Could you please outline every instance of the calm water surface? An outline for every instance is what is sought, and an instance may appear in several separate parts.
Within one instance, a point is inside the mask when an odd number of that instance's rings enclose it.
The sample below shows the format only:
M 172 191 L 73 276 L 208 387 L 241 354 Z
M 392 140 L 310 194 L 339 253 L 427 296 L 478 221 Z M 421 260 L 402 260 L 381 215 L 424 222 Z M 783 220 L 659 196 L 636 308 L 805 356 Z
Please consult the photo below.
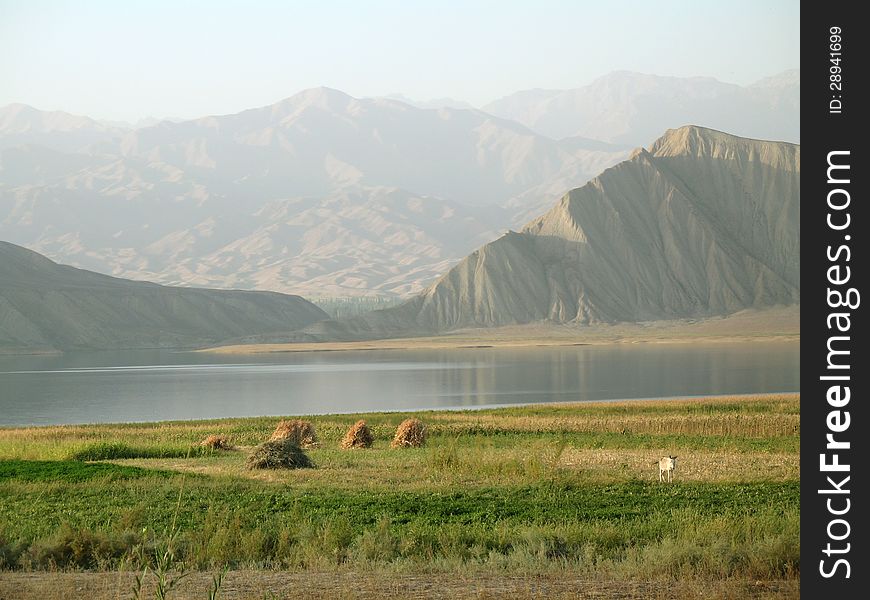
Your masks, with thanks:
M 160 351 L 73 353 L 57 356 L 0 357 L 0 425 L 54 424 L 145 421 L 250 416 L 476 407 L 511 404 L 748 393 L 799 392 L 799 343 L 753 343 L 749 344 L 584 346 L 548 348 L 285 353 L 243 357 Z

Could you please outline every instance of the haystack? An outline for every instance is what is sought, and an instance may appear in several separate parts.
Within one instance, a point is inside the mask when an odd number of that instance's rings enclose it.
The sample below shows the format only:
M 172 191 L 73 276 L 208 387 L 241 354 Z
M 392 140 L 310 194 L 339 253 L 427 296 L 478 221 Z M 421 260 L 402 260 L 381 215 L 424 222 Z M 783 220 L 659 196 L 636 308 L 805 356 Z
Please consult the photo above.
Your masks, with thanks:
M 228 436 L 212 434 L 206 437 L 199 445 L 214 450 L 232 450 L 234 447 Z
M 359 420 L 349 429 L 341 442 L 342 449 L 361 448 L 370 448 L 373 442 L 373 436 L 364 420 Z
M 409 418 L 402 422 L 397 429 L 395 436 L 391 444 L 392 448 L 411 447 L 420 447 L 425 444 L 426 436 L 426 429 L 423 423 L 419 420 L 415 418 Z
M 300 446 L 288 438 L 266 441 L 257 446 L 247 460 L 246 464 L 249 469 L 274 469 L 283 468 L 287 469 L 304 468 L 310 468 L 314 466 L 310 459 Z
M 294 420 L 283 420 L 278 423 L 270 439 L 272 441 L 282 439 L 289 439 L 301 448 L 313 448 L 319 445 L 315 430 L 312 423 L 308 421 L 296 419 Z

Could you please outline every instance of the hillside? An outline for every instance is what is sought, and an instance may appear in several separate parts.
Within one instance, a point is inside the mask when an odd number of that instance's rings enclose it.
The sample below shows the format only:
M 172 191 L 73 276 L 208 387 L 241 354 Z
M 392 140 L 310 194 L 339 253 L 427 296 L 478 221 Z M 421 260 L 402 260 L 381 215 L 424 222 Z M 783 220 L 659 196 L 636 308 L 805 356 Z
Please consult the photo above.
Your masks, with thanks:
M 39 254 L 6 242 L 0 243 L 0 351 L 178 347 L 192 347 L 242 335 L 264 334 L 271 331 L 298 328 L 327 317 L 326 313 L 300 297 L 275 293 L 167 287 L 151 283 L 119 279 L 55 263 Z
M 632 322 L 729 314 L 744 309 L 800 303 L 800 147 L 793 144 L 746 139 L 693 125 L 668 131 L 648 149 L 638 149 L 632 157 L 564 196 L 550 211 L 527 224 L 520 232 L 510 232 L 472 253 L 421 294 L 402 305 L 343 322 L 327 321 L 306 328 L 296 339 L 361 339 L 367 337 L 422 334 L 471 327 L 489 327 L 543 321 L 578 324 Z
M 580 184 L 627 155 L 626 148 L 595 142 L 550 140 L 519 124 L 470 109 L 421 109 L 393 99 L 355 98 L 334 89 L 316 87 L 266 107 L 181 122 L 165 122 L 108 136 L 106 128 L 85 117 L 61 117 L 19 105 L 0 109 L 0 238 L 32 249 L 64 263 L 117 276 L 166 284 L 268 290 L 322 296 L 377 295 L 390 296 L 415 294 L 469 252 L 552 203 L 562 191 Z M 53 138 L 59 126 L 96 134 L 84 150 Z M 39 129 L 30 123 L 61 123 Z

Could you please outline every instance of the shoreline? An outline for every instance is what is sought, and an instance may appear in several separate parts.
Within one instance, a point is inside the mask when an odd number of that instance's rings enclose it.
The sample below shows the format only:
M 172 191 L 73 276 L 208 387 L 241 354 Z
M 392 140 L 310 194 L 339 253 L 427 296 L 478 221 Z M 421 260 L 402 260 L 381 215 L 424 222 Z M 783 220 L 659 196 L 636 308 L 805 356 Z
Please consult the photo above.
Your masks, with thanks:
M 138 421 L 32 424 L 0 424 L 0 432 L 49 428 L 72 428 L 146 426 L 184 425 L 203 425 L 208 423 L 268 419 L 316 417 L 320 418 L 401 414 L 429 414 L 494 411 L 506 409 L 518 409 L 534 407 L 549 407 L 558 408 L 610 406 L 622 404 L 626 405 L 660 403 L 714 403 L 724 401 L 751 401 L 768 399 L 774 397 L 800 397 L 801 390 L 793 391 L 751 392 L 735 394 L 724 394 L 673 396 L 601 399 L 582 401 L 539 402 L 496 404 L 472 406 L 437 407 L 410 409 L 395 409 L 364 411 L 320 413 L 211 417 L 207 418 L 157 421 Z
M 535 339 L 481 340 L 477 344 L 466 340 L 454 340 L 435 337 L 431 338 L 404 338 L 384 340 L 345 342 L 299 342 L 264 344 L 238 344 L 199 349 L 193 352 L 208 354 L 228 354 L 243 355 L 285 353 L 370 351 L 449 350 L 540 348 L 562 348 L 586 346 L 691 344 L 772 343 L 800 343 L 800 333 L 763 336 L 701 336 L 693 338 L 681 337 L 595 339 L 571 340 Z
M 800 306 L 791 306 L 759 310 L 746 310 L 720 317 L 583 326 L 540 323 L 489 328 L 460 329 L 441 335 L 406 337 L 351 341 L 279 342 L 259 342 L 229 343 L 195 350 L 202 353 L 243 355 L 300 352 L 364 351 L 489 349 L 649 344 L 717 344 L 721 343 L 800 342 Z

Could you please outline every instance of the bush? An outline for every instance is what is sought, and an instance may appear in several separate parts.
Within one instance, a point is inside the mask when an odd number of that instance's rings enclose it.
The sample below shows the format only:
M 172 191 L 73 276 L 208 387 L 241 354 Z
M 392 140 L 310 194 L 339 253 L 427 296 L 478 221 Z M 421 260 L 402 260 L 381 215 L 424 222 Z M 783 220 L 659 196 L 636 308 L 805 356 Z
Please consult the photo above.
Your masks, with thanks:
M 269 441 L 288 439 L 301 448 L 312 448 L 318 446 L 318 439 L 313 424 L 309 421 L 297 419 L 293 420 L 283 420 L 278 423 Z
M 141 543 L 141 539 L 130 531 L 115 535 L 91 531 L 87 529 L 74 527 L 65 522 L 53 539 L 34 544 L 19 557 L 19 563 L 24 563 L 33 568 L 82 568 L 86 569 L 103 568 L 117 563 L 122 558 L 131 557 L 135 547 Z
M 69 453 L 66 459 L 76 461 L 90 461 L 145 458 L 179 458 L 211 455 L 212 449 L 205 446 L 182 447 L 180 446 L 134 447 L 122 442 L 98 442 L 81 447 Z
M 21 540 L 14 541 L 7 538 L 4 531 L 0 528 L 0 569 L 11 569 L 16 565 L 20 557 L 28 547 L 27 543 Z
M 373 441 L 373 435 L 364 420 L 359 420 L 348 430 L 341 442 L 341 448 L 345 449 L 360 448 L 371 448 Z
M 249 469 L 271 469 L 284 468 L 288 469 L 303 468 L 310 468 L 314 466 L 307 454 L 290 438 L 270 440 L 257 446 L 247 460 L 246 464 Z
M 391 444 L 392 448 L 416 447 L 420 447 L 424 445 L 426 440 L 426 429 L 422 422 L 415 418 L 409 418 L 402 422 L 397 429 L 395 436 Z

